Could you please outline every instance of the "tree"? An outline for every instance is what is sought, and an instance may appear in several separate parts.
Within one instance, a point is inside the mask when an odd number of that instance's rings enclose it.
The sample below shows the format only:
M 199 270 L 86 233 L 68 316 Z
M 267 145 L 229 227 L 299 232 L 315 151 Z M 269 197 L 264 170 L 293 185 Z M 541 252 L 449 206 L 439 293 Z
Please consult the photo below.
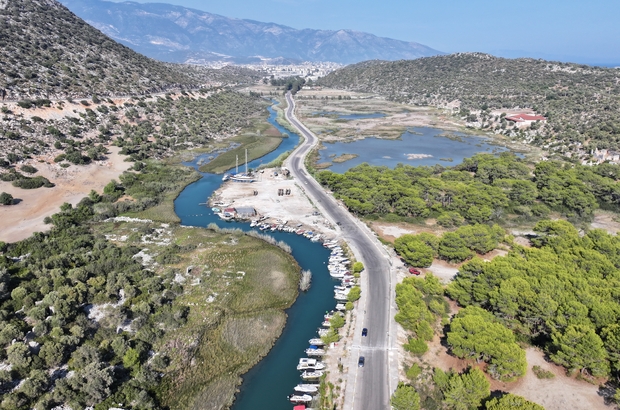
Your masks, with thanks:
M 453 262 L 461 262 L 469 258 L 474 255 L 467 246 L 466 242 L 458 233 L 452 232 L 446 232 L 443 236 L 439 244 L 438 254 L 443 259 Z
M 427 244 L 417 235 L 405 234 L 396 239 L 394 244 L 396 252 L 410 265 L 418 267 L 428 267 L 432 264 L 434 255 L 435 253 L 432 247 Z
M 456 374 L 449 378 L 447 385 L 443 391 L 444 397 L 443 403 L 450 409 L 459 410 L 474 410 L 479 408 L 483 399 L 490 395 L 490 384 L 481 370 L 475 368 L 470 370 L 466 373 L 461 375 Z
M 354 273 L 359 273 L 363 271 L 364 267 L 363 263 L 359 261 L 358 261 L 354 263 L 352 267 Z
M 485 403 L 485 409 L 488 410 L 544 410 L 544 407 L 535 403 L 531 402 L 520 396 L 512 394 L 506 394 L 500 398 L 495 398 Z
M 7 348 L 7 359 L 10 364 L 15 367 L 24 370 L 28 370 L 32 362 L 32 359 L 30 351 L 28 347 L 25 343 L 21 342 L 16 342 Z
M 1 193 L 0 194 L 0 204 L 3 205 L 13 205 L 14 199 L 12 195 L 8 193 L 4 192 L 3 192 Z
M 552 335 L 553 345 L 556 352 L 550 356 L 554 362 L 563 366 L 570 370 L 579 370 L 583 373 L 589 371 L 594 377 L 604 377 L 608 375 L 610 370 L 607 351 L 605 350 L 603 342 L 592 327 L 584 325 L 570 325 L 563 334 L 557 333 Z
M 392 396 L 391 401 L 391 405 L 393 410 L 420 410 L 420 398 L 414 387 L 405 384 L 401 382 Z

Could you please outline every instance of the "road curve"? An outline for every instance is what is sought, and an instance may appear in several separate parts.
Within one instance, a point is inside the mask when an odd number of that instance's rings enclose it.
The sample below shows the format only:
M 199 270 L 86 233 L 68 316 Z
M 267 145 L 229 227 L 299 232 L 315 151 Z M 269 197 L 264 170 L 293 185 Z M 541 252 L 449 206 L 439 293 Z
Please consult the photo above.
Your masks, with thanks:
M 307 172 L 304 162 L 305 157 L 318 142 L 318 138 L 296 119 L 294 112 L 295 103 L 290 93 L 286 94 L 288 105 L 284 116 L 301 134 L 305 139 L 287 159 L 286 164 L 292 175 L 329 221 L 339 222 L 342 237 L 356 254 L 356 258 L 364 263 L 365 270 L 362 274 L 362 298 L 357 308 L 357 318 L 354 340 L 350 349 L 349 372 L 345 395 L 345 410 L 378 410 L 390 408 L 389 402 L 391 391 L 397 386 L 390 386 L 390 371 L 394 374 L 394 365 L 390 366 L 390 358 L 388 353 L 394 340 L 390 335 L 393 321 L 391 309 L 394 293 L 387 251 L 366 226 L 357 220 L 317 183 Z M 365 367 L 357 368 L 358 356 L 365 356 Z M 362 327 L 368 328 L 368 337 L 361 337 Z

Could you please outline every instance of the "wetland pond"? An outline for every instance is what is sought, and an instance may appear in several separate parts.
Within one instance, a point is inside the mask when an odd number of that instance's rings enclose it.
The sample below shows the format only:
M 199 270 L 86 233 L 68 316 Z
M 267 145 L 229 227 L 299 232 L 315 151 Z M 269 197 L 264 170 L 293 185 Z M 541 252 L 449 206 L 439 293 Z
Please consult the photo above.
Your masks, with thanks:
M 333 162 L 333 158 L 346 154 L 358 155 L 354 158 L 340 163 L 332 163 L 328 170 L 338 173 L 344 173 L 349 169 L 360 164 L 365 163 L 375 166 L 386 166 L 392 169 L 399 163 L 415 166 L 433 166 L 437 164 L 445 166 L 453 166 L 461 163 L 463 159 L 482 152 L 489 153 L 496 153 L 507 151 L 506 147 L 495 145 L 488 138 L 426 127 L 418 127 L 407 130 L 399 139 L 367 138 L 350 142 L 323 143 L 324 149 L 319 150 L 319 156 L 318 163 L 324 163 Z

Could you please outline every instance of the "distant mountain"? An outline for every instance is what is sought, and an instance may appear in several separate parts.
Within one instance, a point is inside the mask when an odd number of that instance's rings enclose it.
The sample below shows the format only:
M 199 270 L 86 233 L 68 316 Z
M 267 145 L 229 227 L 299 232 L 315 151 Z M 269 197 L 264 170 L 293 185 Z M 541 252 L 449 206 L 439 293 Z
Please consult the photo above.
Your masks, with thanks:
M 156 3 L 141 4 L 133 2 L 116 3 L 97 0 L 60 0 L 73 12 L 114 39 L 149 57 L 170 62 L 194 62 L 224 60 L 235 62 L 249 62 L 263 59 L 280 58 L 308 61 L 329 61 L 346 64 L 373 59 L 394 60 L 419 58 L 443 53 L 420 44 L 379 37 L 371 34 L 348 30 L 317 30 L 307 29 L 299 30 L 278 24 L 229 18 L 205 12 L 173 5 Z

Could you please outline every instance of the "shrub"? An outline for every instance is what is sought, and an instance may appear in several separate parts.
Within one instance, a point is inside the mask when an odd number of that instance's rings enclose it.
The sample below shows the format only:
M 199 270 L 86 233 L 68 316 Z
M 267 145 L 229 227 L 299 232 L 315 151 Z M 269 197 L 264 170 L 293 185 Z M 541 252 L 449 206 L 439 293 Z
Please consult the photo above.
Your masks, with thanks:
M 4 192 L 3 192 L 1 193 L 0 194 L 0 204 L 5 205 L 12 205 L 14 199 L 12 195 L 8 193 Z
M 38 172 L 38 171 L 35 167 L 26 164 L 21 167 L 21 171 L 31 174 Z
M 554 373 L 551 373 L 553 372 L 542 369 L 540 366 L 536 365 L 532 367 L 532 370 L 538 379 L 550 379 L 555 377 Z

